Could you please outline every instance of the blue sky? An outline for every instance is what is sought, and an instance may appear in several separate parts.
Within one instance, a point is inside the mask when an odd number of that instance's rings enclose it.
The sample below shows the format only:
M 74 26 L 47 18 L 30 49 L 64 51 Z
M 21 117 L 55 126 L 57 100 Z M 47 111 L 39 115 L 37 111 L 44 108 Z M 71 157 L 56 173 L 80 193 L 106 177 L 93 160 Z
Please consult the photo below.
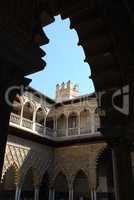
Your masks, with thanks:
M 77 46 L 78 42 L 78 38 L 77 34 L 75 30 L 71 30 L 69 29 L 70 23 L 69 19 L 65 20 L 61 20 L 61 19 L 60 15 L 55 18 L 55 22 L 50 25 L 46 26 L 44 30 L 46 34 L 50 41 L 47 45 L 43 46 L 42 49 L 46 52 L 46 56 L 44 58 L 47 64 L 46 68 L 42 71 L 32 75 L 29 77 L 33 79 L 32 80 L 31 86 L 44 93 L 48 96 L 54 98 L 55 96 L 55 87 L 57 83 L 68 82 L 66 81 L 70 80 L 75 84 L 79 84 L 80 90 L 80 95 L 93 92 L 94 88 L 92 82 L 88 77 L 90 76 L 90 68 L 88 64 L 84 62 L 85 57 L 83 49 L 81 46 Z

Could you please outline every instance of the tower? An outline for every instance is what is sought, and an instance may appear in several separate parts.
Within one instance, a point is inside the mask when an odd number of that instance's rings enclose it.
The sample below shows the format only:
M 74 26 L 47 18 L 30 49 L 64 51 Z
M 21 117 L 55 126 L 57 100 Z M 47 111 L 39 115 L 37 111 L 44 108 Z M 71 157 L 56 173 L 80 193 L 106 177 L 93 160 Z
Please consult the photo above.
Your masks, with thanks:
M 75 86 L 70 80 L 65 84 L 64 81 L 61 85 L 57 84 L 56 87 L 56 102 L 60 102 L 68 100 L 75 98 L 79 96 L 79 85 L 76 84 Z

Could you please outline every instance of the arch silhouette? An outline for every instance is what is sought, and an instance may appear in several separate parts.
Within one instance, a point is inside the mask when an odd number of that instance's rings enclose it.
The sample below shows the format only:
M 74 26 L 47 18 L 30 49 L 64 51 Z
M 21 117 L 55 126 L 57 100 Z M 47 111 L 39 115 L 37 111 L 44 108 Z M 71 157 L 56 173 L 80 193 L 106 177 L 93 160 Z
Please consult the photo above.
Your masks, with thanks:
M 91 131 L 91 120 L 90 111 L 86 109 L 85 109 L 81 111 L 80 114 L 80 124 L 81 132 L 79 133 L 83 134 L 88 133 Z
M 34 105 L 31 101 L 29 101 L 25 103 L 23 107 L 23 118 L 29 119 L 29 120 L 33 121 Z
M 48 115 L 46 119 L 46 128 L 52 129 L 53 131 L 54 127 L 54 121 L 53 117 L 51 117 Z
M 41 182 L 39 194 L 39 199 L 41 200 L 45 200 L 43 199 L 48 200 L 49 200 L 49 183 L 50 185 L 49 175 L 47 171 L 46 171 L 43 177 Z
M 55 191 L 55 200 L 63 199 L 68 200 L 69 196 L 68 183 L 67 179 L 64 173 L 62 172 L 63 171 L 59 172 L 55 179 L 54 185 Z
M 102 197 L 104 193 L 110 193 L 108 194 L 112 197 L 114 192 L 113 179 L 113 170 L 112 157 L 112 153 L 110 148 L 106 147 L 98 154 L 97 161 L 97 166 L 96 168 L 97 172 L 96 170 L 97 176 L 97 192 L 102 194 Z
M 32 198 L 30 199 L 34 198 L 34 178 L 33 169 L 31 168 L 29 168 L 25 174 L 23 180 L 22 178 L 21 189 L 21 198 Z
M 74 179 L 73 185 L 74 193 L 74 200 L 81 199 L 86 200 L 90 200 L 90 190 L 89 185 L 88 178 L 84 171 L 83 170 L 79 170 L 76 175 Z
M 64 115 L 66 114 L 62 114 L 58 117 L 57 122 L 57 136 L 61 137 L 59 136 L 65 136 L 66 135 L 67 121 L 68 120 L 66 116 Z
M 41 107 L 39 107 L 36 112 L 36 117 L 35 122 L 41 125 L 45 125 L 46 114 L 44 109 Z

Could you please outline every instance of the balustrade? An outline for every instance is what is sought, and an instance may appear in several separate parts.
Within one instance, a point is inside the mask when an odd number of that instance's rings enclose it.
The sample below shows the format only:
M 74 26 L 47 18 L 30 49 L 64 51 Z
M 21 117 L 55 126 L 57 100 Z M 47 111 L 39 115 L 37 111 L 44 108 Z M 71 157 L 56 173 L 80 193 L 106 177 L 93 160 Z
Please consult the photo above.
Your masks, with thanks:
M 57 129 L 56 134 L 57 137 L 65 137 L 66 135 L 66 129 Z
M 46 130 L 46 135 L 50 137 L 54 137 L 55 135 L 55 130 L 51 129 L 47 127 Z
M 92 132 L 91 128 L 85 127 L 87 128 L 80 128 L 80 134 L 82 135 L 87 134 L 85 135 L 90 134 L 92 133 Z
M 33 134 L 37 134 L 44 137 L 47 136 L 52 138 L 56 137 L 61 138 L 59 137 L 64 138 L 76 136 L 79 137 L 81 135 L 91 135 L 92 133 L 92 131 L 90 127 L 76 128 L 60 129 L 54 130 L 50 128 L 44 126 L 38 123 L 32 123 L 34 122 L 30 120 L 25 118 L 20 118 L 22 117 L 16 114 L 12 113 L 11 114 L 10 119 L 10 123 L 20 126 L 20 128 L 26 128 L 33 132 Z M 98 126 L 96 126 L 95 132 L 97 132 Z M 68 135 L 66 135 L 66 132 L 68 132 Z M 80 134 L 77 133 L 81 132 L 80 133 Z M 36 128 L 33 128 L 34 127 Z
M 10 122 L 15 124 L 20 125 L 21 117 L 19 115 L 12 113 L 11 112 L 10 118 Z
M 38 123 L 35 123 L 35 131 L 40 134 L 43 135 L 45 134 L 45 126 L 42 125 Z
M 24 127 L 32 130 L 33 128 L 33 122 L 31 120 L 24 118 L 22 120 L 22 126 Z
M 29 98 L 28 99 L 36 102 L 40 104 L 41 104 L 46 101 L 43 100 L 43 98 L 38 97 L 28 92 L 25 92 L 25 96 Z
M 68 134 L 69 136 L 73 136 L 78 135 L 78 128 L 69 128 L 68 130 Z

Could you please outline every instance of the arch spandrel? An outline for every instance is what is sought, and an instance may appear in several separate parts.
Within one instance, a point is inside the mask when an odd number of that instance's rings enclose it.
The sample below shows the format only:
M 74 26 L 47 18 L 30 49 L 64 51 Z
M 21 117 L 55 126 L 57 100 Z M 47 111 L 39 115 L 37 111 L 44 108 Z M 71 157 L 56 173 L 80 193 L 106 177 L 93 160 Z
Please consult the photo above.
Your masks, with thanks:
M 85 172 L 81 169 L 80 169 L 75 176 L 73 183 L 74 198 L 78 198 L 82 197 L 85 198 L 89 198 L 90 194 L 90 184 L 89 179 Z

